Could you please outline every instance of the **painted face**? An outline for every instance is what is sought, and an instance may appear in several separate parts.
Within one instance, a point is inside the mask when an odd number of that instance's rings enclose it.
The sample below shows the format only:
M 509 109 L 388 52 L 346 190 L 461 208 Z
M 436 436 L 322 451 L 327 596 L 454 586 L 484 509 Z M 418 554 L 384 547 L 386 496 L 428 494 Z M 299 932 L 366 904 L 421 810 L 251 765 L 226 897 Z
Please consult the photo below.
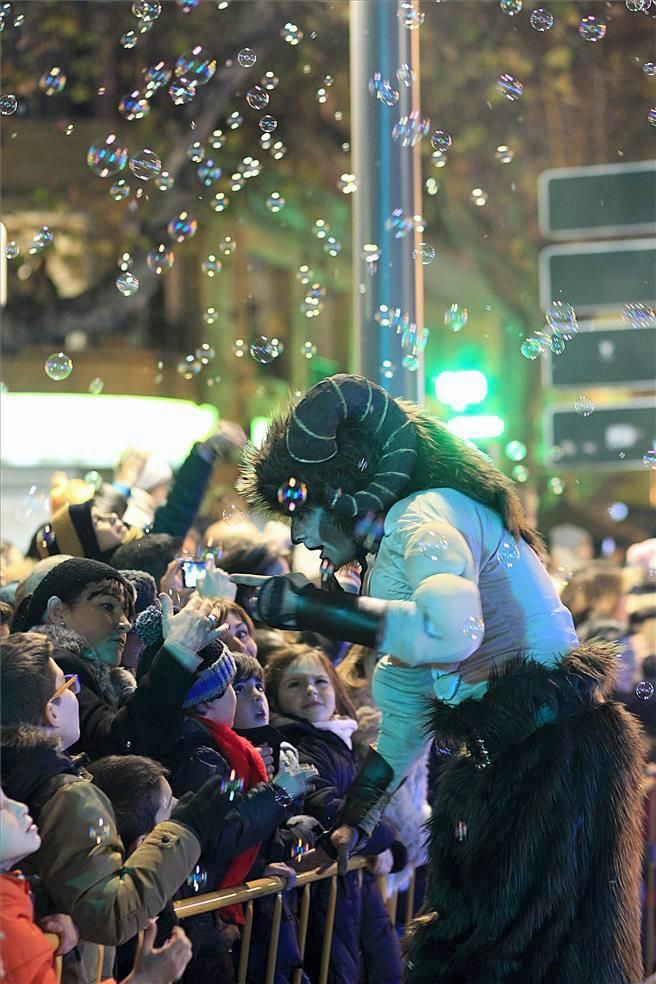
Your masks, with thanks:
M 173 795 L 172 789 L 166 778 L 161 777 L 160 782 L 161 789 L 159 806 L 155 818 L 155 823 L 157 824 L 169 819 L 172 811 L 177 803 L 177 799 Z
M 65 689 L 54 699 L 49 700 L 46 707 L 45 716 L 48 723 L 58 733 L 64 750 L 77 742 L 80 736 L 79 711 L 79 706 L 77 698 L 71 687 Z M 63 671 L 51 657 L 50 666 L 55 678 L 54 694 L 65 682 L 65 677 Z
M 328 721 L 335 714 L 336 696 L 332 683 L 320 660 L 314 654 L 308 653 L 297 658 L 283 673 L 279 687 L 278 702 L 281 711 L 305 719 L 311 723 Z
M 269 707 L 267 698 L 265 693 L 263 681 L 254 676 L 237 681 L 234 685 L 237 701 L 234 723 L 235 728 L 246 729 L 261 727 L 269 723 Z
M 94 506 L 91 509 L 91 518 L 99 549 L 102 552 L 113 549 L 122 543 L 125 536 L 128 531 L 128 527 L 121 520 L 116 513 L 105 513 Z
M 38 830 L 29 813 L 26 805 L 10 798 L 0 789 L 0 869 L 5 871 L 11 869 L 22 859 L 38 850 L 41 844 L 41 840 Z
M 206 718 L 219 724 L 223 724 L 229 727 L 233 727 L 237 702 L 237 698 L 232 685 L 230 684 L 223 695 L 213 700 L 197 705 L 197 711 L 201 716 Z
M 232 652 L 247 653 L 257 659 L 257 645 L 250 633 L 248 626 L 238 614 L 232 613 L 228 613 L 226 620 L 228 624 L 228 629 L 220 638 Z
M 291 532 L 292 543 L 296 545 L 302 543 L 308 550 L 321 550 L 321 559 L 329 561 L 336 568 L 341 567 L 357 558 L 357 549 L 353 538 L 332 520 L 328 511 L 322 506 L 302 510 L 299 514 L 295 514 L 292 519 Z
M 115 666 L 120 664 L 125 646 L 127 633 L 131 627 L 124 609 L 123 603 L 118 595 L 103 587 L 102 582 L 92 582 L 71 606 L 63 605 L 63 617 L 66 627 L 75 630 L 84 637 L 100 661 L 109 665 Z

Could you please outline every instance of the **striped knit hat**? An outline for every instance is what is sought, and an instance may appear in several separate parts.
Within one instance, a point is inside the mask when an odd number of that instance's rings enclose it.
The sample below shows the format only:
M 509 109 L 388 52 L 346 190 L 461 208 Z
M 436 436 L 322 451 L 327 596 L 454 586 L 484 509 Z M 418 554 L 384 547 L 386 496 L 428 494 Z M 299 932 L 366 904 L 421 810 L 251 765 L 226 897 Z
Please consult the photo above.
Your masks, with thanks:
M 190 709 L 201 703 L 212 701 L 223 696 L 234 678 L 236 671 L 236 664 L 232 654 L 225 645 L 216 640 L 209 646 L 205 648 L 204 653 L 210 649 L 220 649 L 221 653 L 209 666 L 197 673 L 195 681 L 187 693 L 183 703 L 183 709 Z

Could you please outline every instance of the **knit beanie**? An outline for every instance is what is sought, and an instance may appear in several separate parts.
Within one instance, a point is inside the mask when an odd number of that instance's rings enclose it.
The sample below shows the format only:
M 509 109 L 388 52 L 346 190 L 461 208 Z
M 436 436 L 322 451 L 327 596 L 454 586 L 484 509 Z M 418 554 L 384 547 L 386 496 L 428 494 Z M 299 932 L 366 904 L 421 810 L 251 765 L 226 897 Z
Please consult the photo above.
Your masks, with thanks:
M 236 671 L 235 661 L 233 655 L 222 643 L 215 641 L 211 646 L 213 650 L 220 649 L 220 655 L 208 666 L 197 673 L 195 681 L 187 693 L 183 703 L 183 709 L 190 709 L 201 703 L 212 701 L 223 696 L 234 678 Z M 209 645 L 204 651 L 211 650 Z
M 55 512 L 50 523 L 40 529 L 36 537 L 36 545 L 39 556 L 43 558 L 61 553 L 69 554 L 74 557 L 86 557 L 99 560 L 100 554 L 91 515 L 93 498 L 83 503 L 63 505 Z
M 12 631 L 28 631 L 31 627 L 40 623 L 49 599 L 54 596 L 62 597 L 95 581 L 114 580 L 123 585 L 128 595 L 131 593 L 130 585 L 120 572 L 106 564 L 92 559 L 74 557 L 54 567 L 37 586 L 32 594 L 26 597 L 16 611 L 12 624 Z
M 135 591 L 136 596 L 135 605 L 135 611 L 137 615 L 154 605 L 157 599 L 157 585 L 153 576 L 145 571 L 135 570 L 121 570 L 121 574 L 131 585 Z

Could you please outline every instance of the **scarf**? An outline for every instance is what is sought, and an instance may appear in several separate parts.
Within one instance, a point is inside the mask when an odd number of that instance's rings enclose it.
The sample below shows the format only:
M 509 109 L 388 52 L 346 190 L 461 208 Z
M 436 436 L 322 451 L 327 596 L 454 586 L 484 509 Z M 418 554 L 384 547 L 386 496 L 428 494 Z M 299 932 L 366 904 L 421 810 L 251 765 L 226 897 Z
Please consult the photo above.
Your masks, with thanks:
M 208 730 L 216 746 L 231 768 L 244 783 L 244 790 L 248 791 L 259 782 L 267 782 L 266 768 L 260 755 L 248 741 L 240 736 L 230 727 L 200 716 L 196 719 Z M 234 858 L 216 888 L 220 889 L 234 886 L 244 882 L 260 850 L 261 843 L 257 843 Z M 229 922 L 244 924 L 244 918 L 241 904 L 234 904 L 220 909 L 221 918 Z
M 351 751 L 353 747 L 351 735 L 358 729 L 358 722 L 349 717 L 341 716 L 335 716 L 326 721 L 320 722 L 312 722 L 312 726 L 319 730 L 330 731 L 342 740 Z

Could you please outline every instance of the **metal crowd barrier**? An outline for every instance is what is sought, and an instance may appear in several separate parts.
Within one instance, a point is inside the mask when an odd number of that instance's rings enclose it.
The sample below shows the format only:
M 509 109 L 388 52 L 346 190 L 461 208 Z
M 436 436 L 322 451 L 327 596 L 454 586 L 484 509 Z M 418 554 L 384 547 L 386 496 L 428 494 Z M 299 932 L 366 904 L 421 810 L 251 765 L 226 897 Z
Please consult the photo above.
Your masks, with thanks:
M 237 984 L 245 984 L 249 959 L 253 922 L 253 903 L 255 899 L 270 895 L 276 896 L 267 957 L 266 973 L 263 984 L 273 984 L 275 973 L 284 891 L 286 884 L 284 879 L 277 877 L 266 877 L 230 888 L 212 892 L 175 902 L 174 906 L 177 918 L 184 919 L 237 903 L 245 903 L 245 921 L 242 932 Z M 304 957 L 311 902 L 310 888 L 313 883 L 329 878 L 330 882 L 326 922 L 317 984 L 326 984 L 329 970 L 337 895 L 337 865 L 333 863 L 308 870 L 298 875 L 295 888 L 302 890 L 298 920 L 299 924 L 298 940 L 301 957 Z M 360 880 L 368 858 L 356 856 L 349 859 L 348 871 L 358 871 Z M 412 916 L 415 880 L 413 876 L 409 888 L 405 916 L 406 928 Z M 393 922 L 396 912 L 396 895 L 385 900 Z M 293 984 L 300 984 L 302 977 L 302 968 L 297 968 L 292 979 Z M 386 879 L 382 878 L 378 882 L 385 898 L 384 884 Z

